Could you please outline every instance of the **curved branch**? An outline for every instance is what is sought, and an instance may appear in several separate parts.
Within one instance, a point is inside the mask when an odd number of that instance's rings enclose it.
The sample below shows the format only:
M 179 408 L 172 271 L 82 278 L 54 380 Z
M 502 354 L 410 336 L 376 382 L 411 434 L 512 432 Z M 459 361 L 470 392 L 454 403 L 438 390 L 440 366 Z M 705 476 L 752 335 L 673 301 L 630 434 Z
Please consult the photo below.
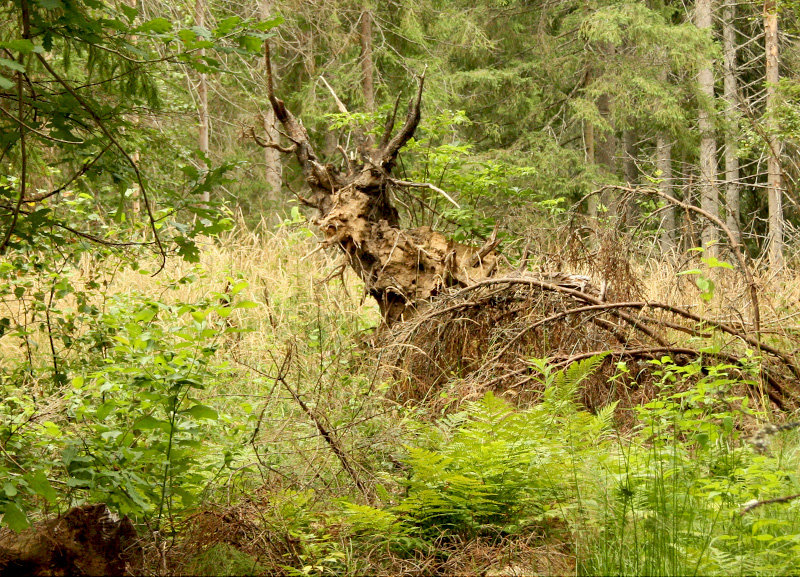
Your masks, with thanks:
M 57 72 L 53 69 L 42 55 L 37 53 L 36 55 L 38 59 L 44 67 L 75 99 L 93 119 L 105 136 L 109 139 L 125 158 L 134 171 L 136 179 L 142 194 L 151 229 L 154 235 L 154 239 L 161 257 L 161 264 L 158 270 L 153 274 L 156 274 L 162 270 L 166 263 L 166 251 L 161 242 L 152 209 L 141 174 L 136 163 L 124 148 L 112 134 L 98 114 L 94 110 Z
M 663 198 L 669 202 L 686 210 L 695 212 L 717 225 L 726 235 L 730 243 L 732 251 L 747 284 L 748 284 L 753 316 L 753 323 L 757 341 L 760 341 L 761 326 L 760 317 L 760 310 L 757 287 L 749 268 L 741 251 L 741 244 L 737 242 L 733 234 L 727 226 L 717 217 L 702 209 L 680 201 L 669 195 L 659 190 L 645 187 L 636 188 L 613 185 L 607 185 L 591 194 L 599 193 L 605 190 L 618 190 L 635 194 L 640 193 L 652 194 Z
M 403 126 L 400 130 L 385 146 L 381 151 L 381 162 L 382 166 L 387 173 L 390 173 L 400 149 L 412 138 L 421 118 L 421 114 L 420 110 L 425 76 L 425 70 L 420 77 L 419 84 L 416 96 L 410 101 L 406 120 Z

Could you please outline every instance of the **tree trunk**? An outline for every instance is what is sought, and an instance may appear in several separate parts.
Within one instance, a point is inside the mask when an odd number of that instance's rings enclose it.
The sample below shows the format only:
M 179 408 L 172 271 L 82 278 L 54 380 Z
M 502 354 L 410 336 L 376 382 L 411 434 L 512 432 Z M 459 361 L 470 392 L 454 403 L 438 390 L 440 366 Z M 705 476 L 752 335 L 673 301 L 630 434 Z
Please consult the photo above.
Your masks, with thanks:
M 660 133 L 657 137 L 657 168 L 660 173 L 660 181 L 658 187 L 661 192 L 670 196 L 674 197 L 672 167 L 672 143 L 664 133 Z M 660 246 L 662 254 L 667 255 L 675 252 L 676 212 L 674 204 L 669 203 L 663 208 L 661 223 Z
M 595 162 L 595 134 L 594 125 L 590 122 L 584 121 L 585 158 L 587 165 L 592 166 Z M 600 202 L 598 195 L 591 195 L 587 200 L 587 213 L 589 218 L 592 223 L 597 223 L 598 209 Z
M 779 80 L 778 23 L 777 4 L 776 0 L 767 0 L 764 5 L 765 45 L 766 55 L 766 114 L 768 121 L 769 154 L 768 165 L 768 203 L 769 213 L 768 252 L 770 264 L 775 269 L 783 269 L 783 229 L 782 190 L 780 160 L 782 144 L 775 131 L 774 109 L 776 105 L 777 87 Z
M 718 191 L 716 181 L 717 172 L 716 145 L 714 130 L 711 114 L 714 100 L 714 75 L 711 59 L 705 59 L 698 74 L 698 84 L 703 100 L 700 104 L 698 114 L 698 126 L 701 136 L 699 157 L 700 169 L 700 205 L 703 210 L 716 217 L 719 213 Z M 712 0 L 697 0 L 695 11 L 695 24 L 701 30 L 711 32 L 712 22 Z M 711 255 L 717 255 L 719 234 L 715 225 L 706 219 L 702 223 L 701 242 Z
M 612 127 L 611 130 L 599 132 L 595 130 L 595 158 L 597 163 L 601 166 L 605 168 L 608 173 L 613 174 L 616 172 L 615 160 L 617 144 L 617 140 Z M 611 105 L 609 96 L 603 93 L 598 99 L 597 104 L 600 115 L 610 124 L 614 123 L 611 117 Z M 602 203 L 609 212 L 616 211 L 613 195 L 611 192 L 607 192 L 600 199 Z
M 264 147 L 265 177 L 267 188 L 267 198 L 271 204 L 276 204 L 280 197 L 282 181 L 282 165 L 279 151 L 274 148 Z M 274 111 L 270 105 L 262 117 L 262 122 L 266 140 L 270 142 L 278 143 L 280 139 Z M 272 9 L 271 0 L 261 0 L 259 4 L 260 15 L 262 19 L 269 19 Z M 265 66 L 271 65 L 270 59 L 265 56 Z M 274 78 L 274 69 L 269 72 Z
M 372 45 L 372 13 L 368 10 L 364 10 L 361 15 L 360 32 L 361 58 L 362 86 L 366 112 L 371 113 L 375 112 L 374 86 L 373 50 Z
M 739 222 L 740 216 L 740 198 L 738 146 L 738 90 L 736 72 L 736 41 L 734 24 L 735 8 L 734 0 L 724 0 L 722 25 L 723 37 L 724 72 L 724 98 L 726 102 L 726 109 L 725 114 L 727 127 L 725 141 L 725 151 L 726 223 L 737 243 L 741 243 Z
M 633 130 L 628 129 L 623 132 L 623 171 L 624 177 L 629 186 L 635 186 L 638 181 L 638 169 L 636 165 L 636 136 Z M 635 226 L 639 218 L 639 208 L 635 198 L 631 198 L 622 209 L 625 213 L 619 214 L 620 218 L 624 218 L 626 226 Z
M 199 127 L 198 134 L 198 147 L 202 154 L 207 157 L 209 153 L 209 124 L 207 75 L 201 72 L 197 90 L 198 104 Z M 202 0 L 196 0 L 195 7 L 195 21 L 197 27 L 205 27 L 205 7 Z M 209 193 L 206 189 L 202 194 L 201 198 L 204 203 L 208 203 L 210 199 Z M 201 50 L 202 55 L 205 51 Z

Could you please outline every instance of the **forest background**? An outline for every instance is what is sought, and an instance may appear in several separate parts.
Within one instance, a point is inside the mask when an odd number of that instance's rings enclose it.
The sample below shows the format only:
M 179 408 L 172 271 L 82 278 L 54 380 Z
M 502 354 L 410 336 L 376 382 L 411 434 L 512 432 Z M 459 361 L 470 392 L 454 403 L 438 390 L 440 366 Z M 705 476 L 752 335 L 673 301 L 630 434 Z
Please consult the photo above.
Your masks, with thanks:
M 800 137 L 800 5 L 791 0 L 666 2 L 654 1 L 302 1 L 216 2 L 9 0 L 0 7 L 0 511 L 3 525 L 16 532 L 75 505 L 101 502 L 132 519 L 145 548 L 137 567 L 150 573 L 485 573 L 796 574 L 800 549 L 798 442 L 788 425 L 771 452 L 759 432 L 766 421 L 786 422 L 798 405 L 767 398 L 761 340 L 712 338 L 690 362 L 654 354 L 644 362 L 649 392 L 631 402 L 587 403 L 581 387 L 603 365 L 605 387 L 637 391 L 644 368 L 600 354 L 563 367 L 553 360 L 561 349 L 525 359 L 541 394 L 533 402 L 516 388 L 477 387 L 453 366 L 447 379 L 422 392 L 381 370 L 373 352 L 381 319 L 378 308 L 335 247 L 321 251 L 301 167 L 287 151 L 293 146 L 268 99 L 267 42 L 276 93 L 303 123 L 322 163 L 344 167 L 360 161 L 358 147 L 383 135 L 385 115 L 414 95 L 424 74 L 421 124 L 398 158 L 393 194 L 403 227 L 433 227 L 459 242 L 480 246 L 497 238 L 509 269 L 583 274 L 602 287 L 626 282 L 643 298 L 675 303 L 754 333 L 797 363 Z M 695 343 L 709 326 L 701 322 L 670 344 Z M 764 311 L 748 309 L 756 290 Z

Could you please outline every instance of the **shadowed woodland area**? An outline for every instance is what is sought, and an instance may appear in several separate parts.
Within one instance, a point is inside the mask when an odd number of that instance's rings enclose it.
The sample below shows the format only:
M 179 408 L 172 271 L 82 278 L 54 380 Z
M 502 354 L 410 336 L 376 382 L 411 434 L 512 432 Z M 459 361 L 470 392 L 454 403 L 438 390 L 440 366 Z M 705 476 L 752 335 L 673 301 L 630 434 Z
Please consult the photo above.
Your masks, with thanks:
M 800 143 L 800 6 L 793 0 L 668 2 L 610 1 L 403 2 L 297 1 L 12 0 L 0 12 L 0 572 L 40 575 L 555 575 L 796 574 L 800 565 L 800 323 L 797 189 Z

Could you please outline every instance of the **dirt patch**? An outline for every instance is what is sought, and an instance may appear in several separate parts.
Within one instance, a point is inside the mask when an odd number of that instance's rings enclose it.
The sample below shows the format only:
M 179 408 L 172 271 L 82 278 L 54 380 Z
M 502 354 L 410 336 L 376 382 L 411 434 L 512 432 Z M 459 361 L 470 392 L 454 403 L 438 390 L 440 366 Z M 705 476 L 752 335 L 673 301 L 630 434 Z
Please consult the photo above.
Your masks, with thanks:
M 142 549 L 134 526 L 126 516 L 121 518 L 110 511 L 106 505 L 98 504 L 74 508 L 62 516 L 50 521 L 44 521 L 18 534 L 6 529 L 0 531 L 0 574 L 7 575 L 64 576 L 69 575 L 103 576 L 136 574 L 142 565 Z

